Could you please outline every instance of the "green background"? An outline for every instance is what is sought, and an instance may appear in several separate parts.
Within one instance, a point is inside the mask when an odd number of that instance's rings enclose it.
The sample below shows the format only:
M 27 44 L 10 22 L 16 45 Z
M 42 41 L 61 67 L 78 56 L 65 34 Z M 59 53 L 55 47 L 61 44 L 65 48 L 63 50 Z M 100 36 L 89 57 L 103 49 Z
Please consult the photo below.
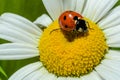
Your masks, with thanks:
M 0 14 L 7 12 L 10 12 L 18 14 L 32 21 L 33 21 L 38 17 L 44 13 L 47 13 L 42 2 L 42 0 L 0 0 Z M 7 80 L 7 76 L 8 77 L 17 70 L 22 67 L 28 64 L 39 60 L 39 58 L 31 58 L 33 59 L 19 60 L 14 60 L 8 61 L 10 60 L 6 61 L 0 61 L 0 72 L 2 67 L 2 69 L 3 69 L 6 74 L 7 75 L 2 75 L 4 74 L 0 73 L 0 80 Z M 8 42 L 7 41 L 0 39 L 0 44 L 4 43 Z M 117 4 L 116 5 L 117 7 L 120 3 L 120 0 L 119 0 Z

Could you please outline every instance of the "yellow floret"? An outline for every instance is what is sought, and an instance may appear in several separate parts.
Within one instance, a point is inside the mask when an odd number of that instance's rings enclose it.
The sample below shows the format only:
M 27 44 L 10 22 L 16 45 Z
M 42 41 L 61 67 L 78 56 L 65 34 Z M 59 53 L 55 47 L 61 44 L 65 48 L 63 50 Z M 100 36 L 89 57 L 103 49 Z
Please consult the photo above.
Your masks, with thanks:
M 46 69 L 51 73 L 53 73 L 57 76 L 71 76 L 78 77 L 82 75 L 86 74 L 92 71 L 101 61 L 103 59 L 107 49 L 108 49 L 108 46 L 107 46 L 104 34 L 101 29 L 100 29 L 98 25 L 97 25 L 91 21 L 85 18 L 85 20 L 89 23 L 88 32 L 87 32 L 83 34 L 78 34 L 77 36 L 71 33 L 69 34 L 68 32 L 67 34 L 59 28 L 59 26 L 58 21 L 54 21 L 49 27 L 45 29 L 40 39 L 39 45 L 40 55 L 40 60 L 43 64 Z

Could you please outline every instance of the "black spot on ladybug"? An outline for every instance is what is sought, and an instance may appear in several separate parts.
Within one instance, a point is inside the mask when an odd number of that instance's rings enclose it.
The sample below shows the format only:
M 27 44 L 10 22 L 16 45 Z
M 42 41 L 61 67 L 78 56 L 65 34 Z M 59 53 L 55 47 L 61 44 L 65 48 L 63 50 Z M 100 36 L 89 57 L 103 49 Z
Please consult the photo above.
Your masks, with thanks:
M 66 26 L 65 24 L 65 28 L 68 28 L 67 24 Z
M 73 20 L 74 18 L 74 20 L 78 20 L 78 16 L 74 16 Z
M 66 20 L 66 16 L 64 16 L 64 20 Z

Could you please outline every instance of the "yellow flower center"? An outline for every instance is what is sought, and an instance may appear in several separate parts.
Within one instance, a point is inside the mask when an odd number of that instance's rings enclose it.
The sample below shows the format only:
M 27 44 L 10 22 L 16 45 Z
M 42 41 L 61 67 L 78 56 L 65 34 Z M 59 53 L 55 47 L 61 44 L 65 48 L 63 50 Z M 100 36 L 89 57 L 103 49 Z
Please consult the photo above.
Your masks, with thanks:
M 82 75 L 86 74 L 90 72 L 99 64 L 100 64 L 101 60 L 103 59 L 107 49 L 108 49 L 108 47 L 106 43 L 106 40 L 104 34 L 101 29 L 99 29 L 98 25 L 89 20 L 85 18 L 84 20 L 85 20 L 89 23 L 88 32 L 81 34 L 83 33 L 76 35 L 76 33 L 66 33 L 60 29 L 59 30 L 59 26 L 58 21 L 54 21 L 49 27 L 45 29 L 40 39 L 39 45 L 40 55 L 40 60 L 43 64 L 46 69 L 51 73 L 53 73 L 57 76 L 70 76 L 79 77 Z

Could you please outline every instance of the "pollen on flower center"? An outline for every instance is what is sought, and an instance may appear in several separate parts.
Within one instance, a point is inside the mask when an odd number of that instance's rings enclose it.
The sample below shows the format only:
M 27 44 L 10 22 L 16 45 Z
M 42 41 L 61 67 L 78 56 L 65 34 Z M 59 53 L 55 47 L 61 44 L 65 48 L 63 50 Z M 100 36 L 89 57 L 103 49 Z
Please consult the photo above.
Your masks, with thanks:
M 89 24 L 88 32 L 82 35 L 74 37 L 70 35 L 64 34 L 64 33 L 59 27 L 58 21 L 54 21 L 49 27 L 45 29 L 40 39 L 39 45 L 40 55 L 40 60 L 43 64 L 46 69 L 51 73 L 53 73 L 57 76 L 71 76 L 78 77 L 82 75 L 86 74 L 92 71 L 101 61 L 103 59 L 107 49 L 108 49 L 108 47 L 106 43 L 104 33 L 99 29 L 98 25 L 97 25 L 91 21 L 85 18 L 85 19 Z M 69 41 L 66 36 L 67 35 L 70 39 L 75 38 L 71 41 Z M 52 30 L 52 34 L 51 32 Z M 56 29 L 58 30 L 55 30 Z

